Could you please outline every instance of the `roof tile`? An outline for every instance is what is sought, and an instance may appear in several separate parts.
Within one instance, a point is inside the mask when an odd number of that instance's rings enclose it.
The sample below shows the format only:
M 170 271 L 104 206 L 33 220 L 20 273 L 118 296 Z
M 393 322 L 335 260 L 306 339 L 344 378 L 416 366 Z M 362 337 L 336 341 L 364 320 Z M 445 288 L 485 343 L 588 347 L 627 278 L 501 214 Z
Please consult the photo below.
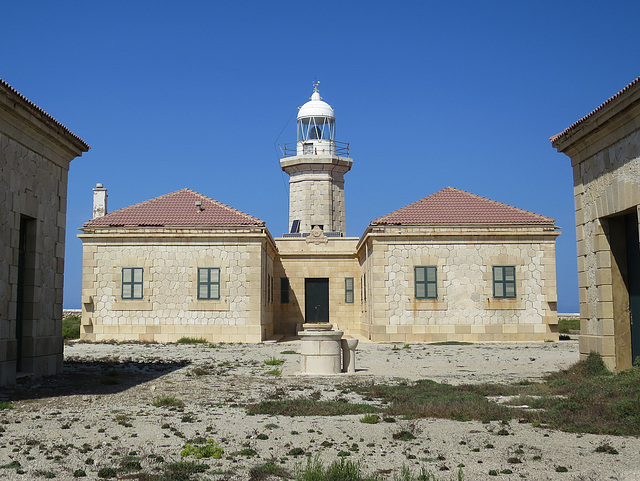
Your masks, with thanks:
M 608 99 L 595 109 L 585 116 L 575 122 L 563 131 L 551 137 L 549 141 L 553 144 L 568 135 L 580 125 L 587 121 L 590 118 L 630 90 L 632 88 L 640 83 L 640 77 L 638 77 L 617 93 Z
M 420 200 L 372 221 L 370 225 L 411 225 L 434 224 L 554 224 L 556 220 L 492 200 L 452 187 L 447 187 Z
M 215 226 L 247 225 L 264 226 L 265 222 L 198 193 L 186 188 L 111 212 L 102 217 L 97 217 L 84 224 L 85 227 L 102 226 Z M 200 206 L 196 206 L 196 202 L 201 202 Z

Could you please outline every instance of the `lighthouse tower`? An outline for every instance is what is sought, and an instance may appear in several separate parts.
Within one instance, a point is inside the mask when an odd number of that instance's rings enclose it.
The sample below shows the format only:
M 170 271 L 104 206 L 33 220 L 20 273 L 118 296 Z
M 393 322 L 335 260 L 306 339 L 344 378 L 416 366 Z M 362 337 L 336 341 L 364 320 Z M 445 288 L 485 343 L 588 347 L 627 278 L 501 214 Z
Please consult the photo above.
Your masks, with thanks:
M 349 155 L 349 144 L 335 141 L 335 118 L 333 108 L 321 98 L 316 80 L 310 100 L 300 107 L 297 119 L 297 141 L 295 147 L 285 144 L 284 157 L 280 161 L 281 168 L 290 176 L 289 209 L 289 233 L 284 235 L 288 237 L 306 236 L 313 232 L 315 236 L 323 234 L 328 237 L 341 237 L 345 235 L 344 174 L 350 170 L 353 162 Z

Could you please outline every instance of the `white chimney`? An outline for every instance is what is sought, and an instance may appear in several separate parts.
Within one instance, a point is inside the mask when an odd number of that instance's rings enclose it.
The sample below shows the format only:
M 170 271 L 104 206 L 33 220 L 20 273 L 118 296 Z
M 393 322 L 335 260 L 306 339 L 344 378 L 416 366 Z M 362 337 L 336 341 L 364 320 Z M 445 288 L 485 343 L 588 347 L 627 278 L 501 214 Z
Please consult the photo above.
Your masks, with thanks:
M 93 219 L 100 217 L 102 217 L 107 214 L 107 199 L 108 197 L 106 188 L 103 188 L 103 183 L 97 183 L 95 188 L 93 190 Z

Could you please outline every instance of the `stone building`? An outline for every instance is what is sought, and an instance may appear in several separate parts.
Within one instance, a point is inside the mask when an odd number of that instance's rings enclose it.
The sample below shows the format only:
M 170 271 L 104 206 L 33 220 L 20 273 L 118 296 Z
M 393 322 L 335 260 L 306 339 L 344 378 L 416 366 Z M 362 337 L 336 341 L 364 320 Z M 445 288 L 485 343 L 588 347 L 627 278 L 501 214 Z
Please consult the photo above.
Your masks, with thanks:
M 81 228 L 84 253 L 82 338 L 97 340 L 114 339 L 173 341 L 185 336 L 201 337 L 213 341 L 258 342 L 272 337 L 295 336 L 305 323 L 330 323 L 350 336 L 389 342 L 436 341 L 515 341 L 557 339 L 555 252 L 556 229 L 554 220 L 449 187 L 404 208 L 372 221 L 361 238 L 346 237 L 344 195 L 345 175 L 352 166 L 348 145 L 335 140 L 335 113 L 315 88 L 312 97 L 298 112 L 298 141 L 286 147 L 279 165 L 290 177 L 289 232 L 274 240 L 262 221 L 186 189 L 104 215 L 107 195 L 100 184 L 94 191 L 94 218 Z
M 621 370 L 630 367 L 640 353 L 640 252 L 638 228 L 640 197 L 640 77 L 586 116 L 550 139 L 554 148 L 570 157 L 573 169 L 576 222 L 581 324 L 580 353 L 583 358 L 591 352 L 599 352 L 609 368 Z
M 63 351 L 62 314 L 67 186 L 67 178 L 70 161 L 90 149 L 87 144 L 48 114 L 20 94 L 4 81 L 0 80 L 0 235 L 2 239 L 0 246 L 0 385 L 15 383 L 17 376 L 26 375 L 37 377 L 61 372 Z
M 82 338 L 94 340 L 112 339 L 169 342 L 185 337 L 206 338 L 220 342 L 259 342 L 273 335 L 273 266 L 276 253 L 275 243 L 262 221 L 188 189 L 184 189 L 138 204 L 106 214 L 106 190 L 99 183 L 94 192 L 94 218 L 84 225 L 80 237 L 83 243 Z

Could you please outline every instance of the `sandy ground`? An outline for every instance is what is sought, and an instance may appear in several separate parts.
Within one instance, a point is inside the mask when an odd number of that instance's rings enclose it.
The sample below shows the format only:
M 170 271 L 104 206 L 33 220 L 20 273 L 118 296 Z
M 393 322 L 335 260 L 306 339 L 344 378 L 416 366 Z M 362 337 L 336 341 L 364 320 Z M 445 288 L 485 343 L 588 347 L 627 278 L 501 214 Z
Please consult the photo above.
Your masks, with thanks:
M 543 375 L 569 366 L 578 360 L 577 341 L 553 343 L 446 345 L 412 344 L 410 349 L 392 350 L 393 344 L 359 343 L 356 375 L 310 376 L 298 375 L 299 357 L 282 351 L 299 350 L 299 342 L 246 345 L 146 345 L 74 344 L 65 347 L 65 369 L 63 375 L 0 390 L 0 401 L 11 401 L 16 408 L 0 411 L 0 467 L 17 460 L 21 468 L 0 468 L 0 479 L 75 479 L 73 473 L 82 468 L 90 479 L 96 479 L 99 468 L 116 467 L 124 455 L 135 454 L 150 473 L 159 466 L 157 455 L 167 462 L 181 460 L 180 453 L 186 441 L 199 436 L 215 439 L 226 452 L 221 460 L 204 459 L 212 468 L 199 479 L 224 480 L 247 480 L 249 468 L 273 459 L 291 471 L 306 461 L 306 457 L 289 454 L 294 447 L 318 456 L 327 463 L 337 459 L 340 451 L 351 453 L 348 459 L 362 462 L 366 472 L 379 472 L 390 478 L 403 465 L 416 469 L 424 465 L 441 480 L 454 479 L 459 465 L 463 465 L 464 480 L 640 480 L 640 442 L 639 438 L 567 434 L 512 421 L 509 426 L 433 419 L 373 424 L 360 423 L 361 415 L 328 417 L 248 416 L 243 404 L 283 394 L 293 397 L 313 395 L 322 399 L 342 398 L 363 402 L 345 388 L 349 383 L 396 382 L 426 378 L 454 384 L 484 382 L 511 382 L 540 379 Z M 160 395 L 173 396 L 185 402 L 184 411 L 152 406 L 152 401 Z M 392 434 L 406 428 L 412 429 L 419 435 L 412 441 L 394 441 Z M 266 373 L 275 368 L 263 362 L 273 356 L 284 360 L 279 377 Z M 620 454 L 595 453 L 595 448 L 605 443 L 615 447 Z M 257 452 L 252 457 L 237 453 L 248 448 Z M 490 470 L 513 472 L 490 477 Z M 523 462 L 515 464 L 507 461 L 515 456 Z M 567 467 L 567 472 L 556 472 L 557 466 Z M 496 435 L 504 427 L 510 435 Z

